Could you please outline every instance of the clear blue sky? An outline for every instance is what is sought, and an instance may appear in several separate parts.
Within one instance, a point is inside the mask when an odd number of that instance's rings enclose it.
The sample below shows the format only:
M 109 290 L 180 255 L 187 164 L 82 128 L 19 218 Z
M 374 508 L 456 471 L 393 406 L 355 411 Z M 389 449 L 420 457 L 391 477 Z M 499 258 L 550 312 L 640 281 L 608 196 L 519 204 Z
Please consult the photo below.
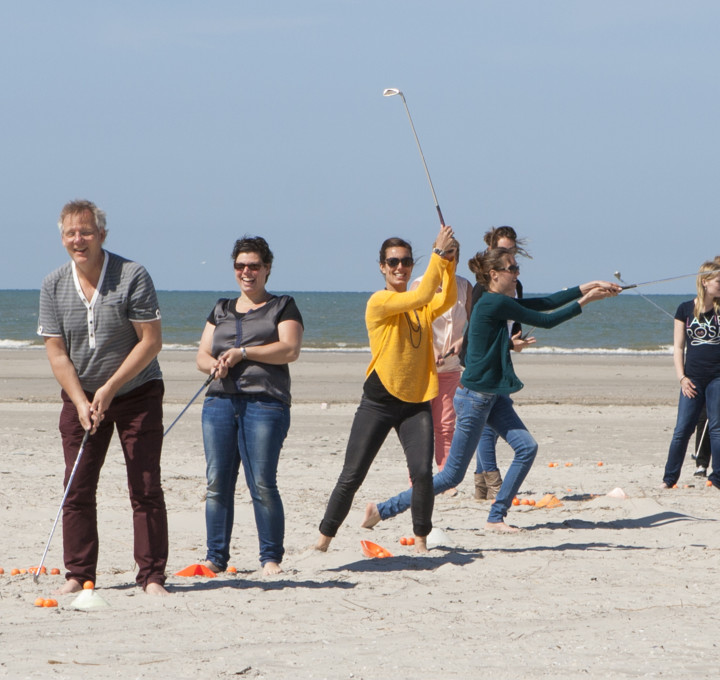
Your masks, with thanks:
M 379 244 L 390 235 L 411 239 L 417 256 L 428 252 L 439 223 L 401 99 L 381 97 L 384 87 L 399 87 L 406 95 L 446 220 L 456 228 L 464 260 L 482 246 L 482 233 L 492 225 L 512 224 L 527 241 L 534 260 L 521 262 L 527 291 L 549 291 L 620 270 L 627 281 L 643 281 L 695 271 L 700 262 L 720 253 L 718 169 L 720 3 L 714 1 L 614 0 L 488 0 L 237 1 L 127 0 L 123 2 L 42 0 L 2 4 L 0 15 L 2 78 L 0 188 L 3 246 L 0 256 L 0 288 L 38 288 L 44 275 L 67 260 L 55 225 L 61 205 L 71 198 L 89 198 L 108 212 L 108 249 L 146 264 L 159 289 L 234 289 L 229 256 L 234 239 L 246 233 L 265 235 L 277 257 L 269 287 L 278 290 L 374 290 L 382 285 L 376 262 Z M 693 293 L 693 279 L 643 290 Z

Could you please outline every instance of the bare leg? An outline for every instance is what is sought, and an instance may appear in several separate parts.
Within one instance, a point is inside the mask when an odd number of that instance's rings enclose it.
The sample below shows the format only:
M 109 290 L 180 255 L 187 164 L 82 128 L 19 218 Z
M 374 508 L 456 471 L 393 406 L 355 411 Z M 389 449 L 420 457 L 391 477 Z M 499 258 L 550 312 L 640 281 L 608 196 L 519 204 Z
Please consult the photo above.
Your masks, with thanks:
M 75 579 L 70 578 L 66 580 L 65 584 L 56 590 L 52 594 L 61 595 L 78 592 L 84 589 L 81 583 Z
M 417 554 L 423 554 L 429 552 L 427 546 L 427 537 L 423 537 L 415 536 L 415 547 L 414 552 Z
M 163 585 L 155 582 L 150 582 L 145 586 L 145 590 L 146 594 L 154 596 L 166 596 L 170 593 L 165 589 Z
M 485 529 L 493 531 L 500 533 L 517 533 L 521 530 L 516 527 L 508 525 L 503 522 L 486 522 Z
M 263 566 L 263 575 L 268 576 L 283 573 L 283 571 L 279 564 L 274 562 L 266 562 Z
M 332 537 L 325 536 L 321 533 L 313 549 L 323 552 L 327 552 L 329 546 L 332 540 Z
M 371 529 L 378 523 L 382 520 L 381 519 L 376 503 L 368 503 L 366 507 L 364 516 L 363 521 L 361 525 L 362 528 Z

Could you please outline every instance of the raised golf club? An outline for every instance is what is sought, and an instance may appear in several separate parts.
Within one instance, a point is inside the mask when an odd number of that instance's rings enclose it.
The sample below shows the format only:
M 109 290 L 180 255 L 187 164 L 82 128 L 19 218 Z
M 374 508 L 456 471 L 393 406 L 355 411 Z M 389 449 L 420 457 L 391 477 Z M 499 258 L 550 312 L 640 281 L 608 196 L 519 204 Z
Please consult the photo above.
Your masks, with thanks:
M 394 88 L 387 88 L 383 90 L 383 97 L 390 97 L 399 95 L 403 102 L 421 158 L 434 200 L 435 205 L 441 225 L 445 226 L 444 220 L 438 201 L 423 153 L 405 97 L 401 90 Z
M 664 314 L 673 319 L 674 319 L 673 315 L 668 312 L 657 304 L 644 295 L 639 291 L 632 291 L 640 296 L 645 300 Z M 627 287 L 626 282 L 622 279 L 620 271 L 615 271 L 614 274 L 615 278 L 617 278 L 620 283 Z

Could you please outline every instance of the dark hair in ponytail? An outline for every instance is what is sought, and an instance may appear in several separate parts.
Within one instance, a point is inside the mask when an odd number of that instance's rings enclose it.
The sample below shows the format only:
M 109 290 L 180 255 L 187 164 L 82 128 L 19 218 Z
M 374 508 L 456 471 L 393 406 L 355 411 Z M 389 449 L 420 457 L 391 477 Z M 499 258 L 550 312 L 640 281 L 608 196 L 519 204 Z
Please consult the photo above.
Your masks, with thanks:
M 491 248 L 483 252 L 479 252 L 472 258 L 468 262 L 468 267 L 475 275 L 476 281 L 487 288 L 490 282 L 490 278 L 489 274 L 491 270 L 498 270 L 503 269 L 506 265 L 506 257 L 514 254 L 514 249 L 502 248 Z

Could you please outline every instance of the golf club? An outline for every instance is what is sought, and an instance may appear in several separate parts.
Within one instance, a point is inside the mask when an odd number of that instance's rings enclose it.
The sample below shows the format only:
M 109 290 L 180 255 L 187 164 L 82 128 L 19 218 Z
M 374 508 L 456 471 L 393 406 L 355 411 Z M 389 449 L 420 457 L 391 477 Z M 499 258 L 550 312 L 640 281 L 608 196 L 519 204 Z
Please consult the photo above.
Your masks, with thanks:
M 33 575 L 33 582 L 37 584 L 52 538 L 71 486 L 88 438 L 91 430 L 86 430 L 83 438 L 66 486 L 64 494 L 54 522 L 40 562 Z
M 173 427 L 184 414 L 200 394 L 210 383 L 214 378 L 215 374 L 214 370 L 204 382 L 199 389 L 179 414 L 165 431 L 163 437 L 167 436 L 167 435 Z
M 631 289 L 636 287 L 649 285 L 686 278 L 709 274 L 720 273 L 720 268 L 715 270 L 711 270 L 704 272 L 695 272 L 687 274 L 671 277 L 656 280 L 633 284 L 627 284 L 622 286 L 623 290 Z
M 657 304 L 644 295 L 639 291 L 633 291 L 664 314 L 673 319 L 674 319 L 673 315 L 668 312 Z M 621 273 L 617 270 L 614 274 L 615 278 L 617 278 L 619 282 L 627 287 L 626 283 L 621 277 Z
M 71 486 L 74 477 L 85 447 L 90 432 L 88 429 L 83 438 L 67 484 L 54 522 L 40 562 L 33 576 L 33 582 L 37 584 L 40 573 L 49 549 L 50 544 Z M 205 381 L 201 387 L 195 394 L 163 434 L 163 439 L 196 399 L 199 395 L 210 383 L 214 378 L 216 372 L 212 372 Z
M 695 453 L 691 456 L 693 460 L 697 460 L 698 456 L 706 434 L 708 427 L 708 421 L 706 420 L 704 428 L 702 434 L 698 443 L 696 449 Z
M 530 330 L 521 335 L 521 340 L 526 340 L 530 335 L 536 328 L 537 327 L 532 327 Z
M 404 94 L 399 89 L 393 88 L 387 88 L 383 90 L 383 97 L 389 97 L 399 95 L 403 101 L 416 143 L 421 156 L 422 161 L 434 200 L 436 209 L 442 226 L 446 226 L 444 220 L 438 201 L 424 156 L 413 122 Z

